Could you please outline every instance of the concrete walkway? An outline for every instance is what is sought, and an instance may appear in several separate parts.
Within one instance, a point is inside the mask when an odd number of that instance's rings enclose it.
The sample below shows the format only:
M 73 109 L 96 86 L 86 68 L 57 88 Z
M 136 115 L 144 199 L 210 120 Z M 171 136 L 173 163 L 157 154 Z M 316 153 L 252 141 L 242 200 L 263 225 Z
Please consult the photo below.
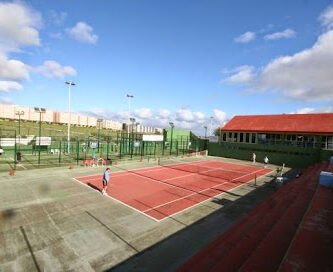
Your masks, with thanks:
M 111 199 L 103 196 L 97 191 L 82 185 L 72 177 L 103 173 L 103 168 L 87 168 L 81 167 L 70 170 L 66 168 L 45 169 L 16 172 L 16 176 L 10 176 L 6 173 L 0 173 L 0 271 L 103 271 L 112 269 L 116 271 L 171 271 L 213 240 L 276 189 L 275 185 L 269 182 L 272 177 L 264 177 L 258 180 L 256 187 L 252 182 L 244 185 L 160 222 L 155 221 L 142 214 Z M 154 161 L 150 163 L 131 163 L 120 167 L 129 169 L 154 166 Z M 112 167 L 111 171 L 118 171 L 118 167 Z M 222 160 L 218 158 L 211 159 Z

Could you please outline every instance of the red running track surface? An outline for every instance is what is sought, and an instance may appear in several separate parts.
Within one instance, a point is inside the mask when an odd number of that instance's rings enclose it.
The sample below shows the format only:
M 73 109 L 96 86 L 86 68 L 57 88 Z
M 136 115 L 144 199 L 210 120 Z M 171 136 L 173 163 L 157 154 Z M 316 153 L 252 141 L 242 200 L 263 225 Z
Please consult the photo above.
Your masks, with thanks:
M 237 187 L 254 179 L 255 175 L 258 178 L 271 172 L 273 170 L 263 168 L 216 161 L 195 161 L 197 162 L 183 163 L 166 167 L 156 167 L 111 173 L 111 176 L 107 191 L 108 195 L 114 199 L 158 221 L 168 217 L 200 203 Z M 102 190 L 102 175 L 95 175 L 75 178 L 76 180 L 100 191 Z

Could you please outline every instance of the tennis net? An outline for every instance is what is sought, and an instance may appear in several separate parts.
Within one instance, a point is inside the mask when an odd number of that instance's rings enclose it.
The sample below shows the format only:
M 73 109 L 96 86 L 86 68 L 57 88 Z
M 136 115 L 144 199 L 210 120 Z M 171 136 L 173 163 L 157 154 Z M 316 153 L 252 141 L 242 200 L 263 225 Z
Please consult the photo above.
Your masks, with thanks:
M 165 159 L 159 158 L 159 166 L 166 167 L 170 169 L 196 174 L 205 176 L 215 178 L 226 180 L 231 180 L 236 179 L 244 175 L 244 173 L 239 171 L 231 170 L 221 167 L 205 166 L 201 164 L 205 161 L 186 161 L 174 159 Z

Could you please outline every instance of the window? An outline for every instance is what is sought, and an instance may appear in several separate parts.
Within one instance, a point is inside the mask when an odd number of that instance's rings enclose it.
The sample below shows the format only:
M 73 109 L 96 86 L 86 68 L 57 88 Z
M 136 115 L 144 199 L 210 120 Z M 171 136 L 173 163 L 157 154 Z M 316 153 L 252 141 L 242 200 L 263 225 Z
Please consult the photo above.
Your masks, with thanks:
M 233 141 L 236 142 L 237 142 L 238 133 L 235 132 L 234 134 L 234 138 Z
M 243 134 L 245 133 L 240 133 L 240 142 L 243 142 Z
M 258 136 L 258 142 L 261 143 L 266 143 L 266 134 L 259 133 Z
M 252 133 L 252 141 L 250 142 L 255 143 L 256 143 L 256 134 L 254 133 Z
M 226 133 L 223 133 L 222 137 L 222 141 L 224 141 L 225 143 L 226 139 Z
M 250 134 L 248 133 L 246 133 L 246 143 L 249 143 L 250 142 L 250 138 L 249 140 L 250 137 Z

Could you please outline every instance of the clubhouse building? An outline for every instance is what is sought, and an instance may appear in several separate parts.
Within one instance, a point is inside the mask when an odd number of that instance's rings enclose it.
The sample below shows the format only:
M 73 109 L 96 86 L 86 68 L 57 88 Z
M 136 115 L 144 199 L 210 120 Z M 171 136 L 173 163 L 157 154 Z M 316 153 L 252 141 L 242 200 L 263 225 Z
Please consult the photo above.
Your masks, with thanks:
M 316 114 L 290 114 L 266 115 L 234 116 L 225 126 L 221 128 L 221 142 L 227 142 L 272 145 L 282 145 L 307 148 L 318 148 L 330 150 L 333 150 L 333 113 L 318 113 Z

